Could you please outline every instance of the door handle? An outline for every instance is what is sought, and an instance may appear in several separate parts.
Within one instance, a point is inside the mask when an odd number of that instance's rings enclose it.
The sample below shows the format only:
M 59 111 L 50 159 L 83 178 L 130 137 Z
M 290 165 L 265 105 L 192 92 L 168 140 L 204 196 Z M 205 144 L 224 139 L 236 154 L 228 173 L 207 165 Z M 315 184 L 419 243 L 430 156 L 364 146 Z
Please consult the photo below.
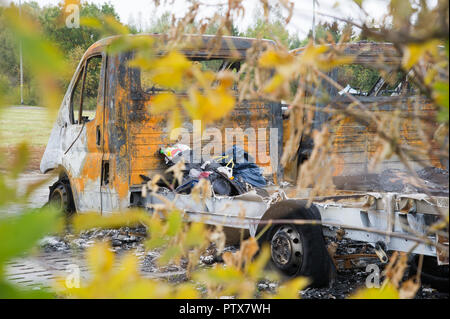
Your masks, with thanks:
M 101 138 L 100 126 L 98 124 L 96 127 L 96 145 L 99 146 L 100 146 Z

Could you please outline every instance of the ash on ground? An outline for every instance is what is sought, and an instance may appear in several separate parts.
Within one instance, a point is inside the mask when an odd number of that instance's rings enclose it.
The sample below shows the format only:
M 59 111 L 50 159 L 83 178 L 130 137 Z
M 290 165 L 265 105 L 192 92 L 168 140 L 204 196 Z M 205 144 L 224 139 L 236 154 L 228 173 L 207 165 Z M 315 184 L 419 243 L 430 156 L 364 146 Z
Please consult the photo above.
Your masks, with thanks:
M 134 228 L 124 227 L 119 229 L 95 229 L 80 233 L 79 235 L 67 234 L 63 237 L 57 237 L 53 236 L 45 237 L 40 243 L 41 248 L 43 248 L 45 252 L 71 250 L 83 250 L 93 245 L 97 241 L 110 241 L 114 251 L 134 249 L 138 247 L 146 235 L 146 228 Z
M 70 234 L 63 237 L 46 237 L 41 242 L 41 248 L 47 252 L 78 252 L 82 253 L 93 244 L 98 241 L 110 241 L 113 249 L 120 256 L 123 252 L 132 251 L 139 257 L 141 264 L 141 272 L 146 273 L 168 273 L 175 274 L 161 279 L 174 283 L 180 283 L 188 280 L 184 273 L 187 266 L 187 260 L 182 259 L 179 265 L 173 264 L 162 266 L 158 265 L 158 259 L 161 255 L 161 251 L 157 249 L 146 251 L 143 244 L 146 234 L 145 228 L 131 228 L 126 227 L 118 229 L 95 229 L 76 236 Z M 304 299 L 342 299 L 347 298 L 361 288 L 365 287 L 366 280 L 369 274 L 363 263 L 359 267 L 348 269 L 338 269 L 333 283 L 328 288 L 308 288 L 299 292 L 299 296 Z M 359 254 L 363 253 L 368 254 L 375 252 L 370 244 L 343 239 L 334 251 L 334 255 Z M 215 264 L 224 262 L 219 254 L 213 244 L 199 258 L 199 267 L 210 267 Z M 415 297 L 419 299 L 448 299 L 448 293 L 441 293 L 427 285 L 423 285 Z M 258 283 L 258 294 L 265 292 L 276 292 L 279 282 L 264 280 Z M 370 263 L 375 263 L 382 270 L 386 265 L 374 258 Z M 236 252 L 239 247 L 227 246 L 224 251 Z M 328 246 L 334 241 L 330 238 L 326 238 Z M 407 272 L 405 278 L 409 277 Z

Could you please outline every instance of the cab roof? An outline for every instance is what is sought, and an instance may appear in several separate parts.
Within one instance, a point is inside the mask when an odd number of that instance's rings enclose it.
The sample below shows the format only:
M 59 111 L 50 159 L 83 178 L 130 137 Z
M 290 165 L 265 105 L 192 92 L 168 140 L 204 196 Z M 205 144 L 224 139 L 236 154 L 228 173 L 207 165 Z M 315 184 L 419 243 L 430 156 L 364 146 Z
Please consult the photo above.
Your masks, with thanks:
M 228 58 L 229 57 L 240 58 L 245 59 L 247 50 L 253 46 L 253 44 L 258 42 L 267 46 L 274 46 L 275 42 L 271 40 L 240 37 L 228 36 L 217 37 L 214 35 L 206 35 L 186 34 L 181 38 L 182 46 L 180 46 L 180 51 L 186 55 L 192 57 Z M 155 39 L 166 42 L 169 37 L 165 34 L 160 34 L 140 33 L 142 34 L 112 36 L 100 40 L 91 45 L 87 50 L 86 55 L 103 52 L 108 47 L 115 41 L 125 37 L 136 38 L 142 37 Z
M 357 64 L 377 64 L 381 63 L 388 64 L 399 64 L 401 60 L 401 56 L 400 55 L 392 43 L 371 42 L 367 41 L 361 41 L 354 43 L 345 43 L 333 45 L 329 44 L 326 44 L 327 47 L 335 47 L 342 52 L 344 56 L 350 56 L 354 58 L 352 63 Z M 304 51 L 306 47 L 303 47 L 289 51 L 299 56 Z

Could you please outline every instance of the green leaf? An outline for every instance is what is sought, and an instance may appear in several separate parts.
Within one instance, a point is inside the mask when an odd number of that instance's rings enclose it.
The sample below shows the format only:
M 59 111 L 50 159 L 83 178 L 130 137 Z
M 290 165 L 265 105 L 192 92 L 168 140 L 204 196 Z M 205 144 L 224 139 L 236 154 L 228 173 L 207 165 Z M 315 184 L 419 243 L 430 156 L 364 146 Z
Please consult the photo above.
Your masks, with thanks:
M 181 253 L 182 255 L 182 250 L 180 247 L 176 246 L 170 246 L 172 247 L 168 247 L 159 258 L 158 260 L 158 264 L 162 266 L 165 265 L 169 264 L 168 263 L 176 258 L 180 257 Z
M 172 211 L 168 216 L 167 220 L 168 226 L 167 235 L 170 236 L 174 236 L 176 235 L 181 231 L 182 227 L 182 217 L 179 211 Z
M 445 43 L 445 47 L 446 57 L 449 58 L 449 51 L 450 53 L 449 46 L 449 42 L 448 39 Z
M 10 174 L 15 180 L 21 172 L 22 173 L 26 168 L 28 164 L 30 157 L 30 152 L 28 146 L 26 142 L 23 142 L 17 146 L 15 157 L 15 160 L 10 170 Z
M 438 115 L 438 121 L 441 122 L 448 122 L 449 120 L 449 83 L 441 82 L 436 82 L 433 87 L 434 90 L 433 95 L 435 101 L 440 107 L 440 109 Z
M 44 289 L 40 290 L 29 290 L 17 288 L 10 284 L 5 282 L 0 281 L 0 299 L 51 299 L 55 298 L 55 295 L 51 293 Z
M 202 223 L 192 223 L 190 226 L 185 238 L 184 245 L 189 248 L 199 247 L 204 243 L 205 237 L 205 225 Z
M 364 1 L 364 0 L 353 0 L 353 2 L 357 4 L 361 9 Z
M 145 244 L 146 249 L 150 249 L 160 248 L 168 243 L 168 239 L 164 237 L 152 237 L 152 238 L 146 241 Z
M 6 261 L 31 249 L 36 244 L 39 239 L 48 234 L 57 231 L 60 225 L 62 220 L 60 212 L 51 207 L 48 207 L 36 210 L 31 210 L 16 216 L 8 217 L 4 217 L 0 219 L 0 249 L 0 265 Z
M 23 13 L 21 18 L 18 11 L 16 8 L 6 9 L 5 14 L 9 26 L 13 30 L 17 40 L 21 40 L 24 57 L 29 62 L 32 69 L 35 73 L 44 72 L 54 72 L 59 74 L 64 72 L 66 67 L 64 57 L 60 51 L 52 42 L 45 39 L 40 32 L 40 26 L 30 17 L 27 14 Z
M 104 27 L 103 26 L 100 20 L 94 17 L 81 17 L 80 22 L 81 25 L 83 26 L 92 28 L 100 30 Z

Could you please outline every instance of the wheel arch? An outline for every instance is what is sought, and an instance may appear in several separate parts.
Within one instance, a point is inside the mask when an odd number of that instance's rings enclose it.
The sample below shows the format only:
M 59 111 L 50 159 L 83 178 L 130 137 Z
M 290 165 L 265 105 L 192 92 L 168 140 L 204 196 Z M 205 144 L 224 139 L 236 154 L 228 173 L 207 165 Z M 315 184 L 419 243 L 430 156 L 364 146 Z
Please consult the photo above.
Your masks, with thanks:
M 49 197 L 56 186 L 59 182 L 67 183 L 70 189 L 70 195 L 72 196 L 72 200 L 74 207 L 75 211 L 78 211 L 78 201 L 77 192 L 75 188 L 73 187 L 72 182 L 69 176 L 68 170 L 67 170 L 64 166 L 60 165 L 58 167 L 50 170 L 51 171 L 55 171 L 58 176 L 58 180 L 53 184 L 49 187 Z
M 289 200 L 284 200 L 273 205 L 266 211 L 260 221 L 265 221 L 279 219 L 283 219 L 297 211 L 306 209 L 310 209 L 313 213 L 316 220 L 321 220 L 321 216 L 319 211 L 317 207 L 313 204 L 308 205 L 308 201 L 303 200 L 287 199 Z M 257 234 L 267 225 L 264 223 L 260 223 L 257 228 Z

